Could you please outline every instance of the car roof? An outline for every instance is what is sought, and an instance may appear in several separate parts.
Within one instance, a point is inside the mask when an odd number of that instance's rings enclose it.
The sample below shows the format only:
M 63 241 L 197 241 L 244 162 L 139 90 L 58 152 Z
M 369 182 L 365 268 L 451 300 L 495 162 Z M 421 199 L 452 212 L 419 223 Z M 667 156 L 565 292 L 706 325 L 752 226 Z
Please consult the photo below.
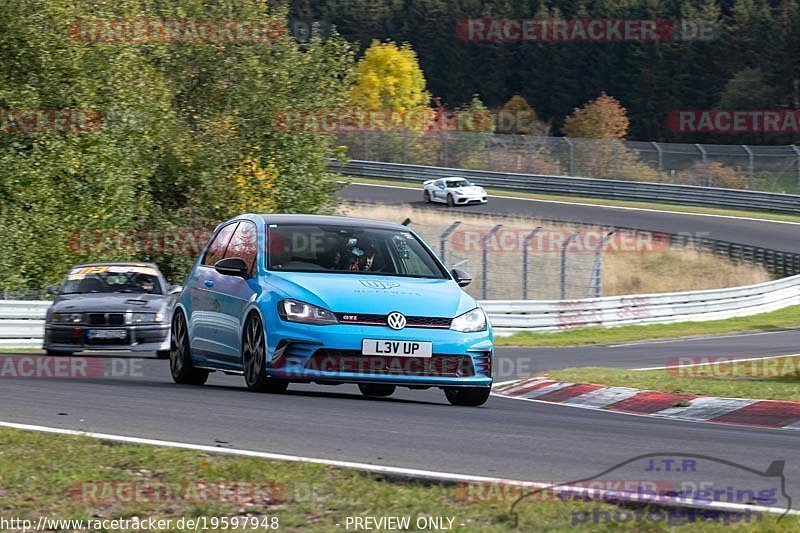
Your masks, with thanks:
M 160 271 L 158 267 L 155 263 L 149 262 L 134 261 L 128 262 L 119 262 L 110 261 L 106 262 L 94 262 L 75 264 L 71 268 L 85 267 L 98 266 L 134 266 L 151 267 L 158 271 Z
M 308 224 L 339 225 L 398 230 L 397 229 L 408 231 L 410 229 L 401 224 L 393 222 L 361 218 L 340 216 L 312 215 L 284 214 L 267 214 L 262 216 L 266 224 Z

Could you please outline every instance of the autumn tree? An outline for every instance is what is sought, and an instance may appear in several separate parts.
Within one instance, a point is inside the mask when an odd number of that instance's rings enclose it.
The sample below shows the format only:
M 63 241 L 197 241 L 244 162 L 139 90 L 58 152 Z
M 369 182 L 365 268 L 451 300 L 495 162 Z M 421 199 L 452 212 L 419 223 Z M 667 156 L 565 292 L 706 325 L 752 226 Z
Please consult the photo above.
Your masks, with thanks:
M 358 62 L 353 71 L 355 83 L 350 95 L 351 102 L 358 108 L 368 110 L 404 110 L 415 109 L 427 106 L 430 96 L 426 89 L 426 82 L 416 54 L 408 43 L 399 46 L 391 42 L 381 43 L 373 40 L 372 45 L 367 49 L 363 58 Z
M 629 125 L 626 110 L 616 98 L 603 93 L 596 99 L 589 102 L 580 108 L 576 108 L 572 114 L 565 119 L 562 131 L 567 137 L 583 138 L 624 140 L 627 134 Z

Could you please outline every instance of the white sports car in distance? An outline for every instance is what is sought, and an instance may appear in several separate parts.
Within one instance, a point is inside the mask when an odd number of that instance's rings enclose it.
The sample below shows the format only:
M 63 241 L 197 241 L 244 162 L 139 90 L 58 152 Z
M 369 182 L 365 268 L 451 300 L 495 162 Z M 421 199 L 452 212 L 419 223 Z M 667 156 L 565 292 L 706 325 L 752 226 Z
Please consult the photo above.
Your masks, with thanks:
M 457 205 L 466 205 L 474 203 L 482 204 L 487 203 L 487 194 L 483 187 L 474 184 L 463 178 L 455 177 L 449 177 L 435 180 L 428 180 L 423 183 L 424 192 L 423 193 L 425 203 L 438 202 L 445 203 L 451 207 Z

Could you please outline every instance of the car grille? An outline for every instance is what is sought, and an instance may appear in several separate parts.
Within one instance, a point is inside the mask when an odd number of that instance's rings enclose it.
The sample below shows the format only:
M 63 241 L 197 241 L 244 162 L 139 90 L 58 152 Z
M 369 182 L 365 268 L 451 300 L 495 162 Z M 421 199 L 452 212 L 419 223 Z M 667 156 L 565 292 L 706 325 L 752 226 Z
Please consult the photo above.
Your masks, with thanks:
M 124 313 L 89 313 L 88 318 L 89 324 L 94 326 L 103 325 L 124 325 Z
M 439 377 L 469 377 L 475 375 L 471 356 L 435 354 L 430 358 L 378 356 L 367 356 L 356 350 L 340 350 L 320 349 L 307 361 L 305 368 L 309 370 L 334 373 L 350 373 L 384 375 L 420 376 Z
M 387 315 L 375 314 L 337 313 L 337 318 L 341 323 L 350 324 L 380 326 L 387 326 Z M 407 323 L 405 327 L 420 328 L 435 328 L 448 329 L 452 322 L 451 318 L 434 317 L 406 316 Z

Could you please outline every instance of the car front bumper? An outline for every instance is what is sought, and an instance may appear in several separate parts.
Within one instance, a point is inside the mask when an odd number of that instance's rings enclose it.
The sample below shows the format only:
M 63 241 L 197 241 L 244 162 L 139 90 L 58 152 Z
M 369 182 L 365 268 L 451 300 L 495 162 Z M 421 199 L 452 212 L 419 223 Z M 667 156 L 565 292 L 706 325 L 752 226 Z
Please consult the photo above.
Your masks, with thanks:
M 266 325 L 269 363 L 267 373 L 273 377 L 292 381 L 342 383 L 381 383 L 415 387 L 490 387 L 492 383 L 491 370 L 493 355 L 493 342 L 491 331 L 463 333 L 447 329 L 431 328 L 406 328 L 397 332 L 386 326 L 366 326 L 343 324 L 320 326 L 286 322 L 276 318 L 274 322 Z M 431 342 L 433 355 L 429 358 L 390 356 L 366 356 L 361 353 L 363 339 Z
M 130 351 L 141 352 L 170 350 L 170 324 L 131 325 L 125 326 L 104 326 L 100 327 L 80 325 L 76 326 L 56 324 L 46 324 L 43 349 L 66 352 L 76 352 L 86 350 Z M 89 330 L 123 330 L 127 333 L 125 339 L 94 339 L 89 337 Z
M 474 203 L 484 204 L 487 203 L 487 197 L 484 195 L 477 195 L 473 196 L 454 196 L 454 203 L 457 205 L 464 205 Z

